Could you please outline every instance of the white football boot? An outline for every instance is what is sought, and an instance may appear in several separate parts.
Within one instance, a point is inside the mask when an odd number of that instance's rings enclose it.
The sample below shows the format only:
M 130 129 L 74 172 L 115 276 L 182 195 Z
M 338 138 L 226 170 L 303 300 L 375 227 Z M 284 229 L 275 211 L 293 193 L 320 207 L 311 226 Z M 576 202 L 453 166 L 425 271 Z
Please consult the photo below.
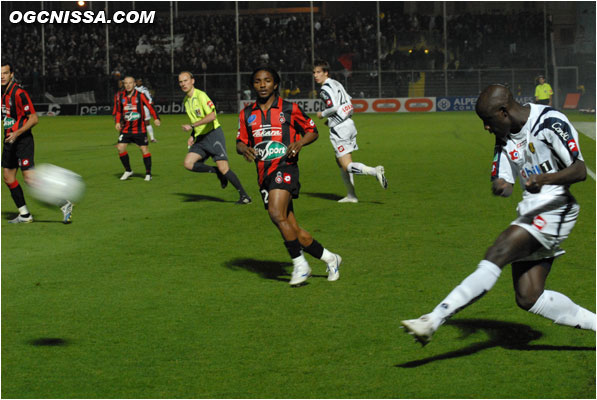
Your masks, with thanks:
M 32 214 L 27 217 L 24 217 L 20 215 L 17 216 L 17 217 L 11 220 L 9 220 L 9 223 L 15 224 L 20 223 L 29 223 L 33 222 Z
M 405 320 L 401 321 L 401 324 L 404 328 L 407 333 L 414 336 L 415 340 L 419 342 L 423 347 L 430 341 L 432 336 L 436 330 L 430 317 L 428 314 L 422 316 L 417 319 Z
M 358 203 L 358 198 L 354 197 L 347 196 L 343 198 L 337 201 L 340 203 Z
M 304 262 L 294 267 L 289 285 L 294 286 L 299 285 L 307 280 L 311 274 L 311 269 L 308 263 Z
M 144 179 L 146 181 L 151 181 L 152 179 L 152 175 L 148 174 L 147 174 Z
M 63 214 L 63 223 L 66 224 L 70 223 L 72 219 L 72 215 L 73 205 L 74 204 L 69 201 L 68 201 L 60 208 Z
M 133 175 L 133 171 L 132 170 L 130 171 L 125 171 L 121 177 L 120 176 L 120 180 L 126 180 Z
M 376 177 L 383 189 L 387 189 L 388 185 L 387 179 L 386 179 L 385 175 L 385 171 L 383 166 L 377 166 L 376 168 L 375 166 L 376 173 Z
M 342 259 L 340 255 L 336 254 L 334 254 L 334 260 L 332 263 L 328 263 L 327 266 L 328 277 L 328 281 L 335 281 L 339 279 L 339 267 L 342 262 Z

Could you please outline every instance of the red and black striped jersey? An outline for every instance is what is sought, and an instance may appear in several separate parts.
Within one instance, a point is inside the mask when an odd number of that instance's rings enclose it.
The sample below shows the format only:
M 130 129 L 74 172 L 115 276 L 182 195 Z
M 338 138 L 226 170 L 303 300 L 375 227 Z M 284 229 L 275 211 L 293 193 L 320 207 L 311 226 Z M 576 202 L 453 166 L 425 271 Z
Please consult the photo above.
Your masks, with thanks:
M 14 81 L 7 85 L 2 95 L 2 114 L 4 133 L 5 137 L 9 133 L 16 131 L 26 123 L 31 114 L 35 114 L 35 110 L 32 102 L 27 92 Z M 19 136 L 20 137 L 33 134 L 30 129 Z
M 130 133 L 134 134 L 139 133 L 146 133 L 145 116 L 144 106 L 148 108 L 154 120 L 160 119 L 152 105 L 144 94 L 134 89 L 129 96 L 126 91 L 122 91 L 116 94 L 114 107 L 115 113 L 115 122 L 121 124 L 121 133 Z
M 268 111 L 263 113 L 257 102 L 244 108 L 239 114 L 239 128 L 236 139 L 255 149 L 257 153 L 255 161 L 257 169 L 259 185 L 263 183 L 264 178 L 275 171 L 279 167 L 298 163 L 298 156 L 291 161 L 287 161 L 286 154 L 288 145 L 299 140 L 305 134 L 309 132 L 318 133 L 314 121 L 296 104 L 277 97 Z

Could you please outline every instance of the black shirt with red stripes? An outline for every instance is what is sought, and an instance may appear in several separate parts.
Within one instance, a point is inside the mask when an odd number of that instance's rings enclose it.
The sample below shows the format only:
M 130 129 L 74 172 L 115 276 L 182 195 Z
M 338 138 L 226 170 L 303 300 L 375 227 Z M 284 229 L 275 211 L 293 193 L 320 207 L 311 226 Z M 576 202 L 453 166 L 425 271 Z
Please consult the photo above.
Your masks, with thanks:
M 32 102 L 27 92 L 15 82 L 11 81 L 3 90 L 2 99 L 2 116 L 4 132 L 4 136 L 21 128 L 27 121 L 30 115 L 36 113 Z M 17 139 L 27 136 L 32 135 L 31 128 L 21 134 Z
M 118 92 L 115 97 L 114 112 L 116 123 L 120 123 L 121 127 L 121 133 L 130 133 L 134 134 L 147 132 L 145 121 L 146 117 L 145 115 L 144 106 L 148 108 L 154 120 L 159 119 L 157 113 L 152 105 L 143 93 L 133 89 L 129 96 L 125 91 Z
M 266 112 L 262 111 L 257 102 L 244 108 L 239 115 L 239 129 L 237 135 L 237 140 L 258 151 L 255 160 L 258 176 L 260 186 L 266 177 L 281 167 L 298 163 L 298 156 L 289 161 L 286 157 L 286 152 L 289 145 L 301 139 L 302 136 L 309 132 L 318 133 L 314 121 L 295 103 L 289 102 L 277 96 L 272 105 Z

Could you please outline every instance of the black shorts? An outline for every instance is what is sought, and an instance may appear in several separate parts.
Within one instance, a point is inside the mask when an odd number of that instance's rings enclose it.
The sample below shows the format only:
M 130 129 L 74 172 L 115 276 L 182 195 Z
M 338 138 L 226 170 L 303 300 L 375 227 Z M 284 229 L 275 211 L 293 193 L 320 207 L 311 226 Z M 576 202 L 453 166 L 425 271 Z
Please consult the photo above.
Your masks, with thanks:
M 24 171 L 34 167 L 34 141 L 33 136 L 30 134 L 25 136 L 21 136 L 13 143 L 4 143 L 1 162 L 1 167 L 9 169 L 16 169 L 20 167 L 22 171 Z
M 147 134 L 145 133 L 138 133 L 134 134 L 130 133 L 121 133 L 118 138 L 118 143 L 134 143 L 138 145 L 139 146 L 146 146 L 148 145 L 148 141 Z
M 228 160 L 224 133 L 220 126 L 206 134 L 196 137 L 195 142 L 188 151 L 201 155 L 199 156 L 204 160 L 210 157 L 215 161 L 224 160 Z
M 546 105 L 549 105 L 549 99 L 543 99 L 542 100 L 538 100 L 537 99 L 536 104 Z
M 294 164 L 295 165 L 288 165 L 279 168 L 265 178 L 259 189 L 261 194 L 265 209 L 268 209 L 269 191 L 275 189 L 281 189 L 290 192 L 293 199 L 298 198 L 300 190 L 299 173 L 298 165 Z M 292 210 L 292 201 L 289 209 Z

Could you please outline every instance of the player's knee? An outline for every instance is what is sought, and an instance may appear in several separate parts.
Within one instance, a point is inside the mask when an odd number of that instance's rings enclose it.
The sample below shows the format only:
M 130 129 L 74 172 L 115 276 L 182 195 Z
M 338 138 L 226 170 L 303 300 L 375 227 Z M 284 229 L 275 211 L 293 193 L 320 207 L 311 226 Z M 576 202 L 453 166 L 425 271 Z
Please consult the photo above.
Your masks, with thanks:
M 287 220 L 287 218 L 286 217 L 282 211 L 272 207 L 269 207 L 268 210 L 269 216 L 272 221 L 275 225 L 279 225 Z
M 530 310 L 537 301 L 542 294 L 537 291 L 532 290 L 528 290 L 524 292 L 516 292 L 516 302 L 518 306 L 522 309 L 526 311 Z
M 486 252 L 484 259 L 489 261 L 501 267 L 509 263 L 509 261 L 511 250 L 509 244 L 504 242 L 499 242 L 490 247 Z
M 184 168 L 188 170 L 192 170 L 193 168 L 194 162 L 192 162 L 189 160 L 184 159 L 183 164 Z
M 217 167 L 221 174 L 225 175 L 229 170 L 230 169 L 228 164 L 226 163 L 224 164 L 218 164 Z

